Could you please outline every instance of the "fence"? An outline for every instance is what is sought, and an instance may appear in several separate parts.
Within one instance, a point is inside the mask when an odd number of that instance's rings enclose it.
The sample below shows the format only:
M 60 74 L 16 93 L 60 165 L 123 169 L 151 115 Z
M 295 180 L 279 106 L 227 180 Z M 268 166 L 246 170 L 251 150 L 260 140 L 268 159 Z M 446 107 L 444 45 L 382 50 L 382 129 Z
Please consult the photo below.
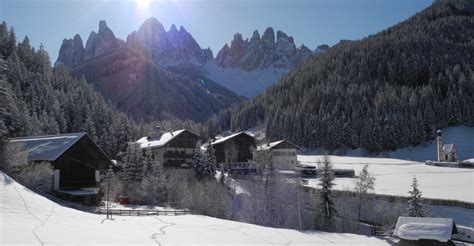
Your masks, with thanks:
M 193 211 L 184 209 L 185 210 L 169 210 L 147 209 L 123 209 L 109 208 L 109 214 L 121 216 L 143 216 L 158 215 L 173 216 L 191 214 L 199 214 Z M 76 203 L 63 200 L 56 197 L 36 187 L 28 187 L 29 189 L 42 196 L 54 202 L 63 206 L 86 212 L 100 214 L 107 214 L 107 209 L 102 207 L 97 207 L 87 206 Z
M 192 214 L 198 214 L 190 210 L 168 210 L 146 209 L 109 209 L 109 214 L 121 216 L 148 216 L 155 215 L 174 216 Z M 107 214 L 107 209 L 103 208 L 100 208 L 99 211 L 100 214 Z
M 453 206 L 470 209 L 474 209 L 474 203 L 463 201 L 446 199 L 426 198 L 421 198 L 421 202 L 425 204 L 433 205 L 446 206 Z M 370 195 L 374 196 L 375 198 L 392 202 L 407 202 L 411 198 L 407 196 L 388 195 L 384 194 L 379 194 L 371 193 Z M 354 197 L 357 195 L 354 191 L 334 190 L 334 194 L 338 195 L 346 195 Z M 306 191 L 313 192 L 317 192 L 318 189 L 311 187 L 302 187 Z

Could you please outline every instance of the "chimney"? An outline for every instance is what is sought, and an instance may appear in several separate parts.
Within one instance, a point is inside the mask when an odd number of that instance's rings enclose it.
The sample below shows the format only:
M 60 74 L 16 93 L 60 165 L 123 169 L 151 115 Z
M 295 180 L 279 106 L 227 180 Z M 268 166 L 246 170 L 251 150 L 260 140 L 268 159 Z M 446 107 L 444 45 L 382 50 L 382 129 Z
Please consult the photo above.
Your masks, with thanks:
M 439 128 L 436 132 L 437 136 L 437 161 L 440 162 L 444 160 L 443 146 L 442 137 L 442 132 Z

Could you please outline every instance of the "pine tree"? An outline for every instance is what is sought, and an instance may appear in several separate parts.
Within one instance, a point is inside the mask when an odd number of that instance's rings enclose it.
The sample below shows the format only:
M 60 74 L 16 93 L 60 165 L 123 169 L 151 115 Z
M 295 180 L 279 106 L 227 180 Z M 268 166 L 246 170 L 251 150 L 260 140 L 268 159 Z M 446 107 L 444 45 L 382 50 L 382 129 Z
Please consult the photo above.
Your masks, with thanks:
M 208 147 L 205 151 L 201 151 L 200 147 L 196 148 L 194 156 L 192 162 L 192 166 L 195 172 L 198 179 L 202 179 L 212 177 L 214 177 L 216 173 L 217 167 L 216 159 L 215 158 L 214 154 L 214 150 L 212 146 L 208 146 Z
M 122 159 L 123 164 L 122 168 L 124 177 L 123 177 L 126 184 L 127 188 L 131 186 L 136 182 L 140 182 L 143 177 L 144 163 L 143 150 L 139 149 L 137 145 L 133 144 L 129 144 L 124 155 Z
M 143 158 L 144 162 L 143 169 L 143 177 L 138 190 L 137 189 L 137 193 L 141 193 L 139 195 L 143 197 L 144 202 L 149 205 L 155 205 L 166 200 L 166 179 L 160 162 L 153 158 L 153 154 L 151 149 L 147 149 Z
M 424 217 L 425 213 L 422 206 L 420 202 L 422 193 L 418 188 L 418 183 L 416 177 L 413 177 L 413 180 L 411 185 L 412 189 L 412 190 L 408 192 L 410 194 L 410 198 L 408 202 L 409 206 L 408 210 L 409 212 L 409 216 L 414 217 Z
M 329 157 L 325 154 L 319 174 L 320 182 L 319 184 L 320 188 L 319 196 L 320 194 L 320 211 L 323 217 L 323 229 L 332 230 L 333 222 L 334 222 L 334 218 L 337 214 L 334 201 L 334 196 L 332 191 L 332 187 L 336 184 L 332 181 L 334 180 L 334 176 L 331 163 Z

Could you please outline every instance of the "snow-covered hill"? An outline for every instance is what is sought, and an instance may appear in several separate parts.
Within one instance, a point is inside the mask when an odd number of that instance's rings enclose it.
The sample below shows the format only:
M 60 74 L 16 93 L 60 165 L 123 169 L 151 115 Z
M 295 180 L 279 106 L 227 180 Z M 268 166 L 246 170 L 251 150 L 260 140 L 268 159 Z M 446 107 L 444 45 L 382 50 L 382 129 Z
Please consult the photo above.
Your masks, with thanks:
M 105 216 L 83 212 L 61 206 L 29 190 L 0 172 L 0 245 L 12 245 L 72 244 L 79 245 L 102 244 L 116 244 L 129 245 L 133 244 L 156 245 L 188 245 L 192 244 L 209 245 L 301 245 L 334 244 L 382 245 L 388 243 L 382 239 L 351 234 L 328 233 L 315 231 L 302 232 L 294 230 L 271 228 L 195 215 L 171 216 L 121 217 L 117 216 L 112 220 L 105 220 Z
M 258 94 L 274 83 L 289 71 L 287 68 L 278 68 L 270 67 L 254 70 L 245 70 L 237 68 L 225 68 L 218 65 L 212 61 L 207 63 L 204 67 L 209 78 L 236 93 L 237 94 L 250 98 Z
M 348 169 L 354 169 L 356 173 L 360 172 L 364 165 L 368 164 L 369 170 L 375 177 L 375 193 L 393 195 L 407 196 L 413 177 L 417 178 L 420 188 L 423 193 L 423 197 L 432 198 L 451 199 L 470 202 L 474 202 L 474 169 L 464 168 L 457 168 L 430 166 L 423 163 L 398 159 L 384 158 L 353 157 L 341 156 L 330 156 L 332 162 L 335 168 Z M 354 178 L 335 178 L 335 188 L 341 190 L 354 188 Z M 311 165 L 317 165 L 317 161 L 322 160 L 322 155 L 298 155 L 298 161 L 304 164 Z M 309 179 L 309 186 L 317 187 L 318 183 L 318 179 Z
M 452 127 L 448 127 L 443 129 L 443 143 L 454 143 L 456 146 L 458 158 L 460 160 L 465 160 L 470 158 L 474 158 L 474 127 L 458 126 L 454 126 Z M 382 152 L 381 156 L 401 159 L 413 160 L 417 161 L 434 160 L 436 159 L 436 140 L 432 140 L 421 145 L 415 147 L 411 147 L 405 148 L 395 151 L 383 153 Z
M 367 153 L 363 150 L 359 149 L 352 150 L 342 149 L 338 149 L 331 152 L 335 155 L 341 156 L 364 157 L 368 156 L 373 157 L 391 158 L 423 162 L 427 160 L 436 160 L 436 140 L 430 140 L 432 141 L 427 141 L 419 145 L 404 148 L 393 151 L 387 151 L 379 153 Z M 474 158 L 474 127 L 460 126 L 453 126 L 451 127 L 443 128 L 443 144 L 452 143 L 456 145 L 458 160 L 466 160 Z M 322 149 L 305 149 L 300 152 L 307 154 L 322 154 Z

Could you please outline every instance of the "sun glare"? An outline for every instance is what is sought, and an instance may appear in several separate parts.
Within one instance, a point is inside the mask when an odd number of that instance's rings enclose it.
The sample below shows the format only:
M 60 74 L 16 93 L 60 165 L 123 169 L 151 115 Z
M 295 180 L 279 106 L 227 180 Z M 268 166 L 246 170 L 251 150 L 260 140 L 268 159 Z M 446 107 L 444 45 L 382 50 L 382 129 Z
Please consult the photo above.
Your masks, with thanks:
M 149 6 L 150 2 L 150 0 L 136 0 L 137 6 L 141 8 L 147 8 Z

